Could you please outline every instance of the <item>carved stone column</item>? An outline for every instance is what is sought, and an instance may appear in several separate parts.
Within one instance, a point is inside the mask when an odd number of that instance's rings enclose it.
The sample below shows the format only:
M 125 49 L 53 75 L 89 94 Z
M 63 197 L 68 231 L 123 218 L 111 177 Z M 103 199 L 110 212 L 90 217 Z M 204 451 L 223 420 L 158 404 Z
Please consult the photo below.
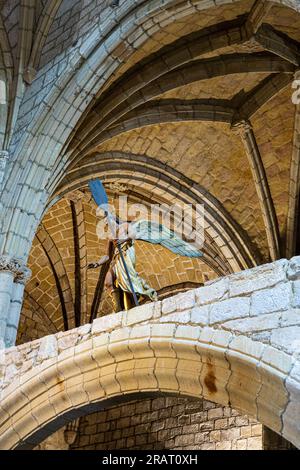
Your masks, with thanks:
M 19 260 L 6 256 L 1 255 L 0 258 L 0 339 L 4 340 L 6 347 L 13 346 L 15 343 L 22 303 L 25 285 L 31 275 L 31 271 Z
M 246 120 L 242 120 L 233 124 L 232 129 L 235 132 L 242 138 L 247 155 L 256 189 L 257 194 L 259 201 L 265 226 L 270 254 L 273 261 L 280 258 L 280 248 L 278 223 L 272 198 L 265 170 L 259 149 L 256 140 L 251 123 Z
M 0 150 L 0 189 L 4 176 L 6 165 L 8 158 L 9 155 L 7 151 Z

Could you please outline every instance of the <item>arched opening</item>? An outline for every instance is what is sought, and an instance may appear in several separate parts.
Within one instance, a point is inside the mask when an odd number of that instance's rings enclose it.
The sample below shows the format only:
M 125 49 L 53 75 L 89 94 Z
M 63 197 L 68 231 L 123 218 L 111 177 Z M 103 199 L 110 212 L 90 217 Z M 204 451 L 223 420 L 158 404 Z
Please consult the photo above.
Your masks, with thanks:
M 171 393 L 183 397 L 203 398 L 225 406 L 230 406 L 256 418 L 263 424 L 292 441 L 294 445 L 299 445 L 296 418 L 291 412 L 285 414 L 289 401 L 289 392 L 285 385 L 286 375 L 260 358 L 263 344 L 251 340 L 243 335 L 235 336 L 226 331 L 165 323 L 153 323 L 112 329 L 111 333 L 97 333 L 96 327 L 88 334 L 88 328 L 57 336 L 57 347 L 55 337 L 46 337 L 38 343 L 27 344 L 31 370 L 14 379 L 3 391 L 1 405 L 3 412 L 1 427 L 1 448 L 33 448 L 45 438 L 67 423 L 84 415 L 126 400 L 136 398 L 140 393 L 157 394 Z M 55 347 L 62 348 L 60 354 L 54 356 Z M 21 385 L 17 388 L 15 383 L 21 380 Z M 294 393 L 299 394 L 299 389 L 294 388 Z M 81 339 L 85 333 L 87 340 Z

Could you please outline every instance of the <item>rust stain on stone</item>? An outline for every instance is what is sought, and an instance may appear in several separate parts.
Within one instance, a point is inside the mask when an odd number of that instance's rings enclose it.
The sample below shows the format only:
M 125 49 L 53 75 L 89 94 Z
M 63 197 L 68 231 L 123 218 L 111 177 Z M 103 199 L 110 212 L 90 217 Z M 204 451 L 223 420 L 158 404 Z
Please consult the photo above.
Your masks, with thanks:
M 59 375 L 56 378 L 56 384 L 59 386 L 60 390 L 60 391 L 64 391 L 65 390 L 64 381 L 64 377 L 63 377 Z
M 56 383 L 59 387 L 61 395 L 60 399 L 64 402 L 66 402 L 68 401 L 65 391 L 66 393 L 65 381 L 64 377 L 60 375 L 57 375 L 56 378 Z M 65 393 L 62 393 L 63 392 Z
M 216 378 L 213 365 L 209 364 L 207 364 L 207 367 L 208 371 L 204 379 L 204 382 L 207 388 L 211 394 L 213 394 L 217 392 L 216 382 Z

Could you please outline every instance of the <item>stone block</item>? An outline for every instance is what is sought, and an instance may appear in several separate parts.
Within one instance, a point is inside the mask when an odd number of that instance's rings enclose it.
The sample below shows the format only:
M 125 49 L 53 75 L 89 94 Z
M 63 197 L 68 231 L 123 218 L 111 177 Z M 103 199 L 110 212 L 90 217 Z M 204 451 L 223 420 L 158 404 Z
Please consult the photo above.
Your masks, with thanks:
M 261 450 L 262 448 L 262 437 L 260 436 L 258 437 L 249 437 L 247 441 L 247 450 Z
M 134 324 L 143 322 L 151 319 L 154 313 L 155 304 L 153 303 L 147 303 L 147 304 L 137 307 L 131 309 L 127 312 L 126 313 L 125 318 L 127 319 L 122 323 L 126 326 L 130 326 Z
M 108 315 L 95 319 L 92 324 L 92 334 L 95 335 L 105 332 L 111 331 L 116 328 L 121 326 L 122 317 L 124 316 L 124 312 L 119 312 L 112 314 Z
M 226 328 L 230 329 L 233 332 L 237 332 L 249 334 L 249 333 L 270 330 L 278 328 L 283 314 L 281 313 L 267 314 L 254 317 L 249 317 L 230 321 L 226 322 Z
M 239 439 L 237 442 L 237 450 L 246 450 L 247 448 L 247 439 Z
M 241 353 L 257 360 L 260 359 L 261 356 L 265 347 L 265 345 L 258 342 L 256 342 L 245 336 L 239 335 L 241 336 L 237 336 L 231 341 L 230 346 L 230 350 L 237 351 Z
M 196 301 L 197 305 L 201 306 L 213 302 L 222 300 L 228 297 L 228 290 L 229 283 L 228 279 L 223 278 L 213 282 L 212 284 L 196 289 L 195 293 L 196 297 Z
M 281 284 L 271 289 L 266 289 L 252 294 L 251 299 L 251 304 L 250 315 L 253 316 L 285 310 L 289 308 L 291 299 L 291 287 L 289 283 L 284 283 L 286 284 Z
M 292 306 L 293 308 L 297 308 L 300 307 L 300 280 L 298 280 L 293 282 L 292 283 Z M 300 315 L 299 316 L 300 318 Z
M 289 353 L 300 353 L 300 326 L 289 326 L 291 327 L 286 327 L 278 329 L 273 331 L 271 335 L 271 343 L 273 346 L 283 350 Z
M 198 307 L 200 306 L 195 306 L 191 311 L 191 322 L 194 323 L 198 324 L 202 326 L 210 324 L 209 323 L 209 306 L 207 305 L 208 306 L 204 306 Z
M 217 442 L 216 445 L 216 450 L 220 450 L 224 451 L 227 450 L 231 450 L 231 443 L 229 442 Z
M 216 419 L 216 420 L 214 425 L 215 429 L 226 429 L 228 425 L 228 419 L 226 418 L 222 418 L 220 419 Z
M 223 416 L 223 410 L 220 406 L 220 408 L 216 408 L 214 409 L 208 410 L 208 420 L 214 420 L 212 419 L 222 418 Z
M 45 337 L 41 339 L 40 344 L 40 346 L 38 352 L 37 361 L 43 361 L 50 358 L 55 357 L 58 355 L 57 343 L 57 339 L 55 335 L 51 335 Z
M 174 297 L 170 297 L 168 298 L 163 300 L 162 303 L 162 314 L 164 315 L 176 311 L 177 307 L 176 302 L 174 299 Z
M 166 315 L 161 317 L 160 319 L 160 323 L 167 323 L 171 322 L 178 323 L 188 323 L 190 322 L 191 312 L 190 310 L 187 310 L 183 312 L 177 312 Z
M 280 260 L 275 262 L 260 266 L 256 268 L 245 270 L 239 273 L 230 276 L 230 283 L 229 290 L 230 296 L 236 296 L 253 292 L 259 289 L 263 289 L 274 286 L 277 284 L 286 280 L 287 260 Z
M 275 368 L 281 372 L 285 374 L 288 374 L 293 364 L 293 357 L 279 350 L 269 346 L 267 346 L 264 351 L 262 357 L 262 362 L 263 362 Z
M 241 437 L 241 433 L 240 428 L 231 428 L 233 429 L 221 430 L 221 440 L 228 441 L 232 441 Z
M 251 433 L 253 437 L 258 436 L 262 436 L 262 425 L 260 424 L 254 424 L 256 425 L 252 425 Z
M 237 297 L 235 298 L 229 299 L 218 302 L 211 305 L 210 316 L 210 320 L 211 324 L 218 323 L 233 319 L 246 317 L 249 315 L 250 307 L 250 297 Z
M 175 339 L 190 339 L 197 340 L 199 337 L 200 333 L 200 329 L 197 327 L 192 326 L 188 325 L 179 325 L 176 330 L 175 335 Z
M 186 434 L 188 435 L 184 435 L 176 436 L 175 441 L 175 446 L 186 446 L 190 445 L 194 443 L 194 435 L 192 435 Z
M 289 262 L 287 271 L 287 275 L 288 279 L 292 280 L 296 280 L 300 279 L 300 256 L 295 256 L 297 257 L 293 257 Z

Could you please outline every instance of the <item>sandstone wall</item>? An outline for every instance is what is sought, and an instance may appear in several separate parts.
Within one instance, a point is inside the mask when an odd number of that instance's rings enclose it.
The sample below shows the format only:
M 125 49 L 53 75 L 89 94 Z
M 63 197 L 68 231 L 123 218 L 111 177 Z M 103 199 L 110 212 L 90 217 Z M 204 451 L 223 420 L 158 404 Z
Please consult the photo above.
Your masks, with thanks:
M 145 399 L 116 406 L 87 416 L 81 419 L 78 436 L 72 448 L 78 450 L 104 450 L 123 449 L 156 450 L 169 449 L 184 450 L 262 450 L 262 425 L 253 419 L 242 415 L 238 412 L 228 407 L 222 407 L 214 403 L 204 400 L 170 397 L 160 397 L 153 399 Z

